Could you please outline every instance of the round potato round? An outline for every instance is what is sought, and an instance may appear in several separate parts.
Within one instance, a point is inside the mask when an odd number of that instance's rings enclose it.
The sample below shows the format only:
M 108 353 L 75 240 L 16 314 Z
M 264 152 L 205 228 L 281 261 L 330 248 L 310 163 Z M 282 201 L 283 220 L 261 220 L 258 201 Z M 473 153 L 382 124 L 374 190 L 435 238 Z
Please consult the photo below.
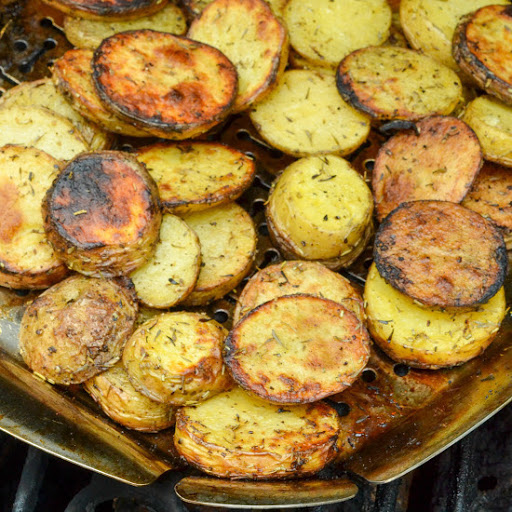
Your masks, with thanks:
M 473 306 L 488 301 L 503 285 L 507 269 L 507 253 L 502 234 L 494 224 L 473 211 L 454 203 L 439 201 L 416 201 L 403 204 L 386 217 L 376 234 L 374 250 L 374 259 L 379 273 L 388 283 L 401 292 L 427 306 L 452 307 Z
M 84 388 L 100 406 L 105 413 L 113 420 L 128 428 L 144 432 L 156 432 L 171 427 L 175 422 L 176 409 L 169 405 L 155 402 L 137 391 L 132 385 L 122 364 L 118 362 L 115 366 L 85 382 Z
M 52 383 L 68 385 L 81 383 L 114 365 L 120 358 L 126 341 L 132 332 L 137 312 L 137 306 L 132 294 L 125 288 L 111 280 L 103 280 L 76 275 L 68 278 L 45 291 L 28 306 L 23 316 L 20 329 L 20 351 L 26 363 L 34 373 Z
M 409 49 L 394 47 L 369 47 L 353 52 L 342 60 L 337 70 L 336 80 L 339 93 L 351 105 L 370 116 L 375 120 L 418 120 L 429 115 L 449 115 L 462 100 L 462 83 L 454 71 L 428 56 Z
M 186 407 L 179 410 L 176 418 L 175 445 L 179 453 L 192 465 L 209 474 L 219 477 L 236 479 L 247 478 L 254 479 L 285 478 L 310 475 L 320 470 L 335 458 L 337 451 L 337 440 L 340 432 L 339 419 L 335 410 L 322 401 L 313 404 L 282 407 L 264 401 L 249 394 L 237 387 L 228 392 L 222 393 L 194 407 Z
M 228 58 L 215 48 L 189 39 L 147 29 L 120 33 L 105 39 L 94 53 L 93 62 L 93 80 L 100 98 L 107 107 L 117 115 L 156 136 L 179 140 L 193 137 L 205 132 L 226 118 L 230 111 L 236 96 L 238 79 L 236 70 Z
M 163 314 L 149 320 L 137 329 L 126 345 L 123 355 L 123 362 L 133 386 L 139 391 L 151 399 L 159 402 L 178 406 L 194 404 L 229 388 L 232 384 L 223 364 L 221 352 L 223 342 L 228 332 L 219 324 L 202 313 L 176 312 Z
M 110 277 L 128 274 L 146 262 L 154 250 L 160 229 L 161 217 L 157 186 L 142 165 L 134 157 L 122 152 L 106 151 L 85 154 L 76 158 L 65 167 L 46 194 L 43 206 L 47 236 L 57 253 L 70 268 L 87 275 Z
M 300 294 L 280 297 L 258 306 L 237 323 L 226 340 L 224 354 L 226 364 L 235 380 L 244 388 L 267 400 L 277 403 L 308 403 L 341 392 L 354 382 L 368 362 L 370 338 L 361 320 L 338 303 L 310 295 Z
M 49 155 L 32 147 L 6 146 L 0 148 L 0 217 L 2 221 L 0 225 L 0 286 L 18 289 L 32 288 L 37 289 L 44 289 L 63 279 L 67 273 L 67 268 L 52 249 L 44 232 L 41 206 L 45 193 L 59 172 L 61 163 Z
M 285 262 L 269 266 L 257 272 L 249 281 L 244 288 L 238 299 L 234 314 L 233 323 L 237 322 L 250 311 L 262 304 L 281 296 L 296 294 L 307 294 L 329 299 L 340 304 L 353 313 L 362 321 L 364 317 L 363 303 L 360 294 L 348 280 L 317 262 L 299 261 L 285 261 Z
M 471 128 L 464 122 L 454 117 L 432 116 L 419 121 L 416 125 L 418 134 L 412 131 L 401 132 L 390 139 L 382 146 L 375 161 L 372 177 L 372 186 L 377 216 L 380 222 L 393 210 L 403 202 L 425 199 L 444 200 L 458 203 L 463 199 L 470 187 L 482 164 L 482 151 L 477 137 Z
M 384 352 L 395 361 L 404 363 L 414 367 L 429 369 L 435 369 L 459 365 L 481 354 L 494 338 L 506 313 L 505 295 L 503 287 L 485 303 L 476 308 L 449 308 L 425 307 L 395 289 L 382 278 L 374 264 L 370 270 L 366 283 L 364 295 L 369 328 L 372 338 Z

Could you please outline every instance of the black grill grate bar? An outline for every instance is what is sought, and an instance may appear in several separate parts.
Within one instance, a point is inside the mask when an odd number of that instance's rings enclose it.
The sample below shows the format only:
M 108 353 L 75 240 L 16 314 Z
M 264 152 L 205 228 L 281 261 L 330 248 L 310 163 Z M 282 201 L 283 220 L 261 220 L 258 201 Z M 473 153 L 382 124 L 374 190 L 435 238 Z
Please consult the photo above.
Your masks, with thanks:
M 30 447 L 27 454 L 12 510 L 14 512 L 33 512 L 36 508 L 41 487 L 44 479 L 49 458 L 47 454 L 33 447 Z

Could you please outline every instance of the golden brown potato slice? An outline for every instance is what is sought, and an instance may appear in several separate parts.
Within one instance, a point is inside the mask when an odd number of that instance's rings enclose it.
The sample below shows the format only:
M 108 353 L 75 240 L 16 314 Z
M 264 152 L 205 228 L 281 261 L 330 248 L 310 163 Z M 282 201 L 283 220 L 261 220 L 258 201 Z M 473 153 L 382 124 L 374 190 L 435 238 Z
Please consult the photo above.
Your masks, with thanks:
M 400 0 L 400 21 L 405 34 L 412 47 L 431 56 L 443 64 L 455 70 L 459 69 L 452 56 L 452 41 L 457 24 L 463 16 L 489 4 L 509 4 L 509 0 Z
M 202 313 L 175 312 L 160 315 L 146 322 L 139 327 L 127 343 L 123 355 L 123 362 L 133 386 L 141 393 L 158 402 L 180 406 L 194 404 L 229 388 L 231 381 L 224 367 L 221 352 L 223 342 L 227 332 L 222 326 Z
M 427 200 L 404 203 L 390 214 L 380 226 L 375 238 L 374 259 L 380 275 L 397 290 L 427 306 L 451 307 L 472 306 L 487 302 L 503 285 L 507 268 L 507 253 L 502 234 L 495 225 L 476 213 L 455 203 Z
M 134 285 L 137 296 L 146 305 L 156 308 L 168 308 L 174 306 L 192 292 L 199 274 L 201 258 L 201 250 L 198 237 L 192 229 L 182 220 L 174 215 L 167 214 L 162 217 L 159 240 L 156 246 L 155 252 L 147 262 L 129 275 Z
M 115 366 L 85 382 L 84 388 L 100 406 L 105 413 L 113 420 L 128 428 L 145 432 L 156 432 L 171 427 L 175 422 L 176 407 L 156 402 L 137 391 L 132 385 L 122 364 L 118 362 Z
M 66 118 L 43 107 L 24 107 L 14 105 L 0 109 L 0 124 L 2 128 L 0 132 L 0 147 L 9 144 L 15 144 L 34 147 L 47 153 L 58 160 L 69 160 L 83 152 L 89 151 L 89 146 L 74 125 Z
M 369 118 L 346 103 L 338 94 L 332 72 L 304 70 L 292 70 L 285 73 L 277 88 L 266 98 L 255 106 L 250 113 L 251 120 L 261 136 L 273 146 L 288 154 L 299 157 L 315 154 L 334 153 L 345 155 L 351 153 L 361 145 L 367 137 L 370 129 Z
M 445 200 L 458 203 L 464 198 L 482 164 L 482 152 L 477 136 L 467 124 L 454 117 L 434 116 L 423 119 L 416 124 L 417 134 L 413 130 L 401 132 L 390 139 L 382 146 L 376 158 L 372 176 L 372 186 L 378 220 L 382 221 L 388 214 L 403 202 L 425 199 Z
M 373 201 L 370 190 L 360 174 L 356 172 L 346 160 L 335 156 L 302 158 L 287 167 L 273 185 L 267 205 L 266 216 L 271 236 L 287 258 L 294 259 L 318 260 L 332 269 L 348 266 L 363 250 L 372 230 Z
M 289 0 L 286 6 L 284 18 L 290 35 L 290 43 L 297 52 L 310 61 L 318 65 L 337 65 L 341 59 L 353 51 L 364 47 L 383 44 L 388 37 L 391 24 L 391 10 L 386 0 L 367 0 L 363 2 L 359 0 L 339 0 L 334 2 L 330 0 Z
M 114 35 L 103 41 L 95 52 L 93 59 L 93 79 L 100 98 L 108 108 L 124 119 L 157 136 L 179 140 L 193 137 L 205 132 L 226 118 L 230 112 L 237 92 L 237 73 L 228 58 L 215 48 L 184 38 L 165 33 L 144 29 Z
M 231 203 L 184 216 L 184 220 L 197 234 L 200 242 L 202 259 L 201 268 L 195 288 L 183 303 L 190 306 L 203 305 L 220 298 L 235 288 L 251 269 L 255 255 L 256 247 L 256 233 L 252 219 L 245 210 L 235 203 Z
M 68 119 L 73 124 L 83 137 L 91 150 L 97 150 L 108 149 L 111 143 L 111 136 L 102 130 L 96 125 L 88 121 L 77 112 L 69 103 L 59 91 L 49 78 L 45 78 L 40 80 L 29 82 L 22 82 L 17 86 L 10 89 L 3 95 L 0 101 L 0 107 L 9 107 L 15 105 L 22 107 L 26 107 L 37 106 L 44 107 Z
M 478 174 L 470 190 L 463 201 L 462 205 L 495 222 L 502 231 L 506 245 L 508 250 L 512 249 L 512 172 L 507 168 L 491 162 L 486 162 Z
M 125 288 L 114 281 L 74 275 L 55 285 L 44 292 L 27 307 L 22 319 L 20 331 L 20 351 L 26 363 L 36 375 L 52 383 L 69 385 L 81 383 L 114 365 L 120 358 L 126 341 L 132 332 L 137 312 L 137 306 L 131 293 Z
M 125 153 L 113 151 L 83 154 L 69 163 L 61 172 L 48 191 L 43 204 L 43 214 L 47 236 L 57 253 L 71 269 L 89 275 L 108 277 L 128 274 L 146 262 L 153 252 L 158 238 L 161 220 L 161 213 L 156 185 L 143 166 L 133 157 Z
M 288 39 L 286 30 L 280 21 L 275 17 L 267 4 L 262 0 L 217 0 L 207 6 L 191 24 L 188 34 L 190 38 L 213 46 L 225 54 L 236 67 L 239 80 L 239 89 L 234 105 L 234 111 L 240 111 L 247 109 L 249 105 L 261 99 L 277 82 L 286 67 L 288 55 Z
M 364 318 L 363 304 L 359 293 L 348 280 L 317 262 L 297 261 L 285 261 L 285 262 L 269 266 L 257 272 L 249 281 L 244 288 L 238 300 L 234 314 L 233 323 L 237 322 L 250 311 L 262 304 L 281 296 L 296 294 L 307 294 L 329 299 L 340 304 L 353 313 L 361 320 Z
M 369 329 L 373 340 L 394 360 L 419 368 L 434 369 L 459 365 L 479 355 L 491 342 L 495 336 L 506 313 L 505 295 L 503 287 L 485 303 L 475 308 L 446 308 L 426 307 L 395 289 L 380 276 L 376 266 L 372 264 L 366 283 L 364 295 Z
M 181 4 L 182 3 L 191 15 L 195 17 L 201 13 L 206 6 L 213 2 L 213 0 L 182 0 Z M 279 17 L 283 16 L 285 5 L 286 7 L 287 0 L 266 0 L 266 2 L 272 10 L 275 15 Z
M 313 404 L 282 407 L 264 401 L 249 394 L 237 387 L 230 391 L 220 394 L 197 406 L 183 408 L 178 411 L 176 419 L 175 445 L 179 453 L 191 464 L 209 474 L 220 477 L 235 479 L 260 479 L 293 477 L 310 475 L 320 470 L 336 456 L 339 431 L 339 418 L 334 409 L 323 402 Z
M 255 162 L 242 152 L 219 143 L 202 141 L 176 143 L 160 143 L 138 149 L 135 155 L 146 167 L 158 186 L 163 209 L 171 213 L 182 214 L 206 209 L 235 200 L 250 186 L 255 174 Z
M 186 31 L 187 27 L 184 13 L 177 5 L 170 3 L 157 13 L 132 20 L 122 21 L 100 20 L 92 20 L 76 17 L 67 16 L 64 21 L 64 29 L 66 37 L 75 47 L 95 50 L 100 44 L 102 40 L 115 34 L 121 32 L 146 28 L 171 33 L 177 35 L 183 35 Z
M 512 42 L 512 5 L 507 6 L 493 5 L 484 7 L 475 12 L 464 17 L 457 27 L 453 42 L 453 55 L 461 70 L 468 81 L 512 106 L 512 61 L 510 57 Z
M 493 161 L 512 168 L 512 107 L 501 102 L 493 97 L 486 95 L 482 95 L 469 103 L 464 111 L 462 118 L 475 132 L 479 139 L 485 159 Z
M 64 264 L 57 256 L 49 244 L 43 228 L 43 218 L 41 212 L 41 204 L 45 194 L 59 171 L 61 163 L 49 155 L 37 149 L 17 146 L 5 146 L 0 149 L 0 216 L 2 220 L 0 226 L 0 286 L 19 289 L 29 288 L 44 289 L 63 279 L 68 272 Z
M 235 325 L 225 342 L 224 360 L 232 376 L 242 387 L 266 400 L 281 404 L 313 402 L 342 391 L 352 384 L 368 363 L 370 338 L 362 322 L 351 312 L 333 301 L 310 295 L 301 294 L 280 297 L 260 305 L 245 316 Z
M 337 70 L 337 84 L 339 92 L 346 101 L 376 120 L 389 120 L 402 119 L 415 121 L 427 116 L 436 114 L 449 115 L 462 100 L 462 85 L 456 73 L 449 68 L 439 63 L 432 58 L 412 50 L 395 47 L 370 47 L 355 51 L 342 60 Z
M 103 20 L 106 18 L 114 20 L 124 20 L 136 18 L 154 13 L 162 9 L 167 4 L 167 0 L 132 0 L 128 1 L 124 0 L 42 0 L 48 5 L 60 11 L 70 15 L 95 20 Z

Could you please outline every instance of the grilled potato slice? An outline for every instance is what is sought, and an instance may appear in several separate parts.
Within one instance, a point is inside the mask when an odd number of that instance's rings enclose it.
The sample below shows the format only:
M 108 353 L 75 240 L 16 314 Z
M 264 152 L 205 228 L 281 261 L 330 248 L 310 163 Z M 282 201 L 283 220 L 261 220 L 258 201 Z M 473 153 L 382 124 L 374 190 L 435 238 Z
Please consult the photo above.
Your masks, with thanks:
M 141 17 L 133 20 L 121 21 L 114 21 L 103 19 L 100 21 L 68 16 L 64 20 L 64 31 L 67 38 L 75 47 L 95 50 L 100 44 L 102 40 L 115 34 L 121 32 L 146 28 L 178 35 L 186 33 L 187 27 L 184 12 L 176 5 L 171 3 L 158 12 L 149 16 Z
M 206 209 L 235 200 L 250 186 L 255 174 L 255 162 L 242 152 L 219 143 L 200 141 L 178 143 L 156 144 L 138 149 L 135 155 L 146 167 L 158 186 L 163 209 L 169 213 L 183 214 Z
M 238 299 L 234 314 L 233 323 L 237 322 L 250 311 L 262 304 L 281 296 L 296 294 L 307 294 L 329 299 L 342 305 L 362 321 L 364 317 L 363 303 L 359 293 L 348 280 L 317 262 L 297 261 L 285 261 L 285 262 L 269 266 L 256 273 L 249 281 L 244 288 Z
M 15 144 L 34 147 L 47 153 L 58 160 L 69 160 L 81 153 L 88 151 L 89 147 L 83 137 L 68 119 L 43 107 L 24 107 L 14 105 L 0 109 L 0 121 L 2 128 L 0 132 L 0 147 L 9 144 Z
M 3 95 L 0 101 L 0 107 L 6 107 L 15 106 L 26 107 L 37 106 L 44 107 L 56 113 L 69 120 L 82 135 L 91 150 L 99 150 L 108 149 L 111 143 L 111 137 L 97 126 L 84 118 L 74 109 L 70 105 L 49 78 L 45 78 L 40 80 L 29 82 L 22 82 L 17 86 L 10 89 Z
M 44 289 L 63 279 L 67 273 L 67 268 L 51 248 L 44 232 L 41 205 L 44 195 L 59 171 L 60 162 L 42 151 L 36 149 L 17 146 L 5 146 L 0 149 L 0 217 L 2 221 L 0 225 L 0 286 L 18 289 L 34 288 Z
M 487 95 L 483 95 L 475 99 L 469 103 L 463 113 L 462 118 L 475 132 L 481 144 L 484 158 L 512 168 L 512 107 L 507 105 L 492 97 Z
M 201 258 L 201 250 L 198 237 L 184 221 L 173 215 L 167 214 L 162 217 L 159 241 L 156 246 L 155 252 L 151 258 L 139 268 L 130 274 L 138 298 L 146 305 L 156 308 L 170 308 L 185 298 L 193 290 L 199 274 Z
M 202 260 L 200 273 L 195 287 L 191 294 L 182 303 L 191 306 L 204 305 L 225 295 L 235 288 L 251 269 L 256 251 L 256 231 L 252 220 L 245 210 L 235 203 L 231 203 L 207 210 L 185 215 L 184 219 L 187 223 L 198 235 L 201 247 Z
M 380 226 L 375 238 L 374 259 L 379 273 L 388 283 L 401 292 L 427 306 L 451 307 L 474 306 L 488 301 L 503 285 L 507 269 L 507 253 L 502 234 L 495 225 L 476 213 L 458 204 L 441 201 L 416 201 L 402 204 L 389 215 Z
M 49 240 L 57 253 L 70 268 L 87 275 L 110 277 L 128 274 L 146 262 L 153 252 L 157 241 L 161 222 L 161 213 L 156 185 L 143 166 L 133 157 L 125 153 L 113 151 L 83 154 L 69 163 L 59 175 L 47 193 L 43 205 L 45 228 Z
M 186 407 L 179 410 L 176 418 L 175 445 L 179 453 L 192 465 L 211 475 L 235 479 L 261 479 L 294 477 L 314 474 L 335 458 L 337 451 L 337 441 L 340 430 L 338 416 L 334 409 L 323 402 L 313 404 L 282 407 L 264 401 L 248 394 L 239 387 L 230 391 L 222 393 L 195 407 Z
M 342 60 L 337 70 L 337 84 L 339 92 L 346 101 L 371 117 L 375 120 L 389 120 L 402 119 L 414 121 L 434 114 L 449 115 L 462 100 L 462 87 L 460 79 L 454 71 L 428 56 L 409 49 L 394 47 L 370 47 L 355 51 Z
M 425 199 L 443 200 L 458 203 L 463 199 L 470 187 L 482 164 L 482 151 L 477 137 L 471 128 L 464 122 L 454 117 L 432 116 L 419 121 L 416 125 L 417 135 L 413 130 L 401 132 L 390 139 L 382 146 L 376 158 L 372 176 L 372 186 L 378 220 L 382 221 L 388 214 L 403 202 Z
M 370 338 L 360 319 L 336 302 L 311 295 L 300 294 L 279 297 L 256 307 L 235 325 L 225 342 L 224 360 L 232 376 L 242 387 L 266 400 L 281 404 L 313 402 L 342 391 L 353 383 L 367 364 L 370 352 Z
M 226 118 L 230 111 L 237 92 L 237 73 L 230 61 L 215 48 L 184 38 L 166 33 L 143 29 L 114 35 L 103 41 L 95 52 L 93 59 L 93 78 L 98 94 L 105 105 L 117 115 L 156 136 L 179 140 L 196 136 L 205 132 Z
M 485 303 L 475 308 L 446 308 L 426 307 L 398 291 L 380 276 L 376 266 L 372 264 L 366 283 L 364 295 L 369 329 L 373 339 L 383 351 L 387 353 L 393 360 L 419 368 L 434 369 L 459 365 L 479 355 L 493 340 L 506 313 L 505 295 L 503 287 Z
M 20 329 L 20 351 L 26 363 L 36 375 L 52 383 L 69 385 L 81 383 L 114 365 L 120 358 L 126 341 L 132 332 L 137 312 L 137 306 L 128 290 L 114 281 L 74 275 L 46 290 L 28 306 L 23 316 Z
M 493 221 L 501 229 L 508 250 L 512 249 L 512 175 L 511 170 L 491 162 L 486 162 L 477 176 L 470 190 L 463 201 L 462 205 Z
M 93 52 L 89 50 L 77 49 L 68 51 L 55 61 L 53 67 L 53 78 L 59 90 L 71 104 L 82 116 L 110 132 L 137 137 L 149 137 L 149 133 L 139 129 L 130 124 L 123 121 L 106 109 L 101 102 L 95 89 L 92 79 L 92 69 L 91 64 Z
M 335 156 L 302 158 L 288 166 L 273 185 L 266 208 L 267 222 L 271 236 L 287 258 L 296 258 L 310 260 L 319 260 L 331 269 L 347 266 L 362 252 L 373 228 L 372 222 L 373 202 L 371 192 L 361 176 L 351 166 L 346 160 Z
M 400 19 L 403 30 L 411 46 L 429 55 L 457 72 L 458 67 L 452 56 L 452 41 L 456 27 L 462 17 L 486 5 L 493 4 L 509 5 L 509 0 L 400 0 Z
M 388 38 L 391 24 L 392 12 L 386 0 L 343 0 L 334 2 L 330 0 L 289 0 L 286 6 L 284 18 L 289 32 L 291 45 L 301 55 L 316 65 L 324 65 L 337 66 L 340 60 L 355 50 L 369 46 L 383 44 Z
M 277 88 L 266 98 L 255 106 L 250 113 L 251 120 L 261 136 L 273 146 L 288 154 L 299 157 L 318 154 L 333 153 L 344 155 L 351 153 L 365 141 L 369 133 L 370 127 L 369 119 L 346 103 L 338 94 L 332 73 L 308 70 L 290 70 L 285 73 Z
M 183 0 L 181 2 L 192 16 L 194 17 L 200 14 L 206 6 L 210 4 L 214 0 Z M 283 16 L 285 5 L 286 7 L 287 0 L 266 0 L 266 2 L 276 16 L 281 17 Z
M 512 62 L 510 58 L 510 51 L 512 40 L 510 34 L 512 30 L 512 8 L 510 4 L 506 6 L 492 5 L 484 7 L 475 12 L 464 17 L 456 29 L 453 42 L 453 55 L 465 77 L 472 83 L 508 104 L 512 106 Z
M 263 98 L 277 82 L 286 67 L 288 55 L 288 39 L 286 30 L 282 24 L 273 14 L 266 2 L 262 0 L 216 0 L 205 8 L 202 12 L 192 23 L 189 29 L 188 37 L 215 47 L 225 54 L 236 67 L 239 80 L 239 89 L 234 105 L 234 111 L 241 111 L 246 109 L 253 103 Z
M 118 362 L 115 366 L 85 382 L 84 388 L 100 406 L 105 413 L 113 420 L 128 428 L 144 432 L 156 432 L 171 427 L 175 422 L 176 407 L 153 401 L 137 391 L 132 385 L 122 364 Z
M 225 369 L 221 354 L 222 344 L 228 332 L 219 324 L 202 313 L 175 312 L 160 315 L 146 322 L 139 327 L 127 343 L 123 355 L 123 362 L 133 386 L 141 393 L 158 402 L 180 406 L 194 404 L 229 388 L 231 381 Z

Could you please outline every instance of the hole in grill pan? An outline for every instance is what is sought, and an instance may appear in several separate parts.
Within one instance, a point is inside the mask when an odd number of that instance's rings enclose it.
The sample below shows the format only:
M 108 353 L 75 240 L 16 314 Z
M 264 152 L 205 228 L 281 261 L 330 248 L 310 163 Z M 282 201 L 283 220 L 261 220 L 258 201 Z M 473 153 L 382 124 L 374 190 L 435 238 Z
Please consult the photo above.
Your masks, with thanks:
M 492 490 L 496 488 L 498 482 L 496 477 L 491 475 L 492 476 L 485 476 L 479 479 L 478 482 L 478 489 L 481 491 L 487 491 Z
M 18 40 L 14 42 L 13 46 L 15 51 L 20 52 L 21 52 L 25 51 L 28 47 L 28 43 L 24 40 Z
M 368 368 L 362 371 L 361 378 L 365 383 L 370 383 L 376 380 L 377 376 L 376 371 L 370 368 Z
M 53 39 L 51 38 L 47 38 L 43 43 L 43 47 L 45 50 L 49 50 L 53 49 L 57 46 L 57 42 Z
M 214 314 L 214 319 L 221 324 L 226 322 L 229 318 L 229 315 L 227 311 L 223 310 L 216 310 Z
M 395 374 L 400 377 L 404 377 L 405 376 L 409 373 L 410 369 L 407 365 L 401 363 L 397 363 L 399 364 L 394 365 L 393 369 Z

